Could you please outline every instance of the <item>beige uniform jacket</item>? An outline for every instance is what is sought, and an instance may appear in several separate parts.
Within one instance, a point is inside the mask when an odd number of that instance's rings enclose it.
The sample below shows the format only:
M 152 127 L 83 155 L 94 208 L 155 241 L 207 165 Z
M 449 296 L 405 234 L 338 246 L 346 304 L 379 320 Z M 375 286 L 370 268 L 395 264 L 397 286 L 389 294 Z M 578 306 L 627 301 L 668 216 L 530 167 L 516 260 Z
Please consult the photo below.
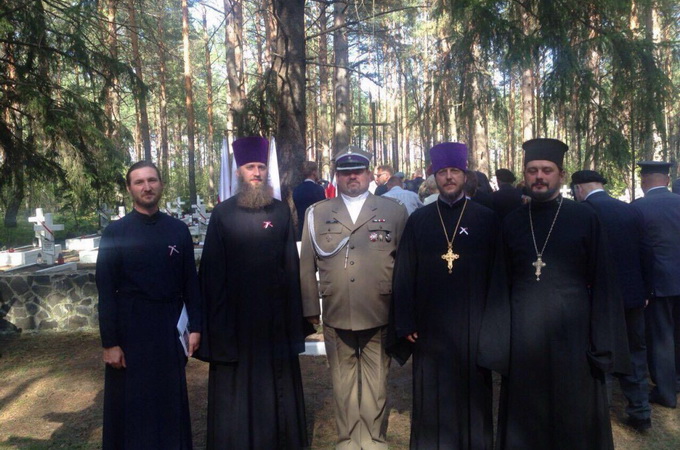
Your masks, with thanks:
M 362 330 L 387 325 L 391 299 L 394 258 L 408 215 L 404 206 L 393 200 L 369 194 L 355 224 L 351 219 L 348 211 L 341 197 L 326 200 L 313 205 L 306 213 L 301 245 L 300 272 L 304 317 L 317 316 L 321 313 L 318 297 L 322 298 L 324 323 L 332 327 L 347 330 Z M 332 256 L 319 256 L 310 237 L 309 213 L 312 208 L 316 243 L 322 251 L 329 253 L 338 248 L 344 238 L 349 238 L 346 244 Z M 319 270 L 319 284 L 315 277 Z

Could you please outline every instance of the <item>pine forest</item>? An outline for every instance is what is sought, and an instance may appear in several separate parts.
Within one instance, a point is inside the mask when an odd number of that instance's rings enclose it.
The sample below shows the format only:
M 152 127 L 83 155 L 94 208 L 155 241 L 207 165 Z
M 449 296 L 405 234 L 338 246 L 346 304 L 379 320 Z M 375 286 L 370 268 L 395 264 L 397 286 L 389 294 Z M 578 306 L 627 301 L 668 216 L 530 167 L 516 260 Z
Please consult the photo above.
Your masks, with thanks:
M 0 208 L 6 227 L 16 226 L 21 211 L 42 206 L 77 216 L 126 201 L 124 174 L 131 161 L 152 160 L 162 169 L 168 198 L 182 197 L 194 203 L 198 194 L 213 206 L 217 200 L 222 142 L 253 134 L 276 138 L 284 197 L 301 181 L 300 166 L 305 159 L 317 161 L 324 179 L 332 178 L 332 156 L 350 144 L 372 153 L 375 165 L 389 164 L 409 175 L 428 166 L 428 148 L 444 140 L 467 143 L 471 167 L 490 175 L 501 166 L 521 173 L 523 141 L 535 137 L 553 137 L 567 142 L 566 170 L 596 169 L 608 177 L 610 191 L 631 201 L 638 186 L 635 162 L 644 159 L 676 161 L 680 158 L 680 3 L 674 0 L 244 0 L 2 0 L 0 6 Z

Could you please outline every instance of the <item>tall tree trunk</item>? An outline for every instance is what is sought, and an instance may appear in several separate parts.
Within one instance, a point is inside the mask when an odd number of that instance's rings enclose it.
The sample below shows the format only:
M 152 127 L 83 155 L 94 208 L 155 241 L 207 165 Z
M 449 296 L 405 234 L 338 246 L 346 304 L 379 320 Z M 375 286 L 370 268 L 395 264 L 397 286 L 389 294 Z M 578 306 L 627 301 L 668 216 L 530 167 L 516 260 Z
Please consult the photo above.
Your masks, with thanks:
M 225 54 L 229 92 L 229 113 L 231 125 L 231 132 L 236 136 L 241 136 L 245 131 L 244 103 L 245 101 L 245 77 L 243 63 L 243 17 L 242 2 L 239 0 L 224 0 L 225 18 L 225 44 L 226 50 Z
M 189 23 L 188 0 L 181 0 L 182 10 L 183 60 L 184 58 L 184 77 L 185 99 L 187 126 L 188 170 L 189 192 L 191 204 L 196 204 L 197 196 L 195 173 L 195 146 L 194 142 L 195 130 L 195 120 L 193 96 L 192 83 L 192 68 L 190 56 L 190 47 L 189 34 L 190 32 Z
M 304 10 L 304 0 L 273 0 L 274 15 L 277 19 L 277 49 L 273 58 L 272 69 L 276 81 L 277 97 L 277 150 L 280 162 L 282 198 L 286 198 L 291 204 L 292 196 L 292 188 L 299 180 L 299 170 L 305 154 L 306 118 L 306 77 Z
M 320 17 L 319 21 L 320 25 L 319 46 L 318 56 L 319 64 L 319 123 L 318 130 L 321 149 L 321 169 L 322 179 L 330 180 L 331 151 L 330 140 L 329 115 L 329 84 L 328 51 L 328 37 L 326 33 L 328 16 L 327 13 L 327 6 L 324 2 L 320 7 Z
M 18 112 L 19 108 L 14 104 L 7 104 L 3 103 L 2 113 L 5 119 L 0 124 L 0 192 L 5 207 L 4 226 L 8 228 L 17 228 L 17 215 L 25 194 L 24 177 L 25 159 L 19 144 L 22 132 L 21 118 Z M 16 88 L 17 84 L 17 76 L 14 45 L 7 43 L 3 45 L 4 61 L 6 65 L 5 72 L 7 79 L 3 86 L 2 92 L 6 98 L 17 98 Z M 3 124 L 8 124 L 6 128 Z
M 147 108 L 147 89 L 144 83 L 142 62 L 139 47 L 139 41 L 138 36 L 139 30 L 136 23 L 135 0 L 128 0 L 127 5 L 130 23 L 129 34 L 131 40 L 132 48 L 133 65 L 136 73 L 136 78 L 133 84 L 133 91 L 138 108 L 139 126 L 139 131 L 144 151 L 144 159 L 148 161 L 152 161 L 150 130 Z
M 344 0 L 339 0 L 334 3 L 334 27 L 337 27 L 333 34 L 333 43 L 335 59 L 334 89 L 335 103 L 335 116 L 333 146 L 333 154 L 343 151 L 349 145 L 351 136 L 350 95 L 349 60 L 349 47 L 348 43 L 347 30 L 345 26 L 346 20 L 346 11 L 348 7 L 348 3 Z
M 584 169 L 597 170 L 597 159 L 599 147 L 598 142 L 599 140 L 596 131 L 598 128 L 598 110 L 600 102 L 599 89 L 594 89 L 590 91 L 589 102 L 586 106 L 588 114 L 586 132 L 586 149 L 585 154 Z M 585 63 L 586 68 L 591 74 L 597 84 L 599 79 L 601 54 L 597 48 L 594 46 L 589 49 Z M 596 30 L 600 28 L 599 17 L 593 12 L 594 6 L 590 5 L 591 12 L 589 19 L 590 21 L 589 42 L 596 42 L 598 35 Z
M 471 159 L 471 169 L 480 171 L 486 174 L 489 174 L 488 146 L 486 126 L 486 122 L 484 116 L 482 94 L 482 80 L 483 75 L 480 69 L 481 60 L 479 42 L 475 41 L 472 45 L 471 51 L 472 55 L 472 70 L 467 72 L 471 75 L 470 80 L 471 84 L 470 89 L 471 115 L 470 119 L 473 125 L 471 146 L 472 148 L 470 153 Z
M 119 81 L 116 71 L 107 67 L 106 74 L 107 81 L 105 88 L 105 113 L 109 121 L 106 133 L 108 138 L 117 141 L 120 121 Z M 107 0 L 105 8 L 105 15 L 107 22 L 106 39 L 105 39 L 109 55 L 112 61 L 117 61 L 118 57 L 117 44 L 118 46 L 117 31 L 117 23 L 116 19 L 118 0 Z
M 662 31 L 660 22 L 661 20 L 658 2 L 650 2 L 647 18 L 647 38 L 654 46 L 653 54 L 658 62 L 660 69 L 663 69 L 663 57 L 662 53 L 663 49 L 659 45 Z M 655 120 L 650 113 L 648 119 L 650 123 L 651 135 L 650 139 L 653 150 L 653 154 L 659 154 L 662 160 L 668 161 L 667 130 L 663 121 L 659 120 Z M 665 108 L 659 108 L 662 115 Z
M 263 57 L 267 67 L 270 67 L 272 63 L 272 55 L 276 50 L 276 38 L 275 34 L 276 30 L 276 21 L 274 17 L 273 10 L 272 0 L 262 0 L 262 9 L 266 11 L 264 16 L 265 32 L 265 45 L 263 49 Z
M 209 174 L 208 179 L 208 196 L 211 201 L 215 198 L 214 165 L 214 122 L 213 101 L 212 68 L 210 38 L 208 33 L 207 22 L 207 11 L 204 5 L 202 11 L 202 23 L 204 35 L 205 45 L 206 86 L 207 90 L 207 104 L 208 134 L 206 144 L 207 161 Z
M 523 142 L 536 137 L 534 131 L 535 119 L 533 106 L 534 102 L 533 96 L 534 94 L 534 75 L 532 72 L 532 65 L 531 60 L 526 63 L 522 69 L 521 82 L 522 120 L 522 130 Z M 532 21 L 529 12 L 524 10 L 521 13 L 523 32 L 525 36 L 530 36 L 532 32 Z
M 165 33 L 164 28 L 165 15 L 161 12 L 157 20 L 157 27 L 158 37 L 157 37 L 159 57 L 159 71 L 158 75 L 159 89 L 159 110 L 160 148 L 161 157 L 160 157 L 162 173 L 166 183 L 170 181 L 169 162 L 168 125 L 167 102 L 167 51 L 164 38 Z
M 508 108 L 509 112 L 508 116 L 507 133 L 506 162 L 506 167 L 514 172 L 515 170 L 515 163 L 514 158 L 516 150 L 515 129 L 515 84 L 514 71 L 510 70 L 509 78 L 508 101 Z

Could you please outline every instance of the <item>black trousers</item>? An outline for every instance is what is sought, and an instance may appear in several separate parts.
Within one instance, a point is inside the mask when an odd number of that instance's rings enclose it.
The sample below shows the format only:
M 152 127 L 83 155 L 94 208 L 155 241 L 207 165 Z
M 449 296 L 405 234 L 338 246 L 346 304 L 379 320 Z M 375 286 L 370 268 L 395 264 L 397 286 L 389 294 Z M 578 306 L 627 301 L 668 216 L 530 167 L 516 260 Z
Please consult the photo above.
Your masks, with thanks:
M 654 401 L 668 407 L 677 407 L 677 396 L 680 378 L 680 295 L 671 297 L 658 297 L 650 299 L 649 304 L 645 311 L 646 332 L 648 351 L 648 361 L 651 379 L 655 385 L 650 394 Z
M 618 376 L 621 389 L 628 402 L 626 409 L 626 413 L 631 417 L 642 420 L 650 418 L 651 412 L 651 408 L 649 402 L 649 390 L 647 382 L 647 348 L 645 338 L 645 320 L 644 307 L 625 309 L 625 318 L 631 363 L 630 375 L 622 375 Z

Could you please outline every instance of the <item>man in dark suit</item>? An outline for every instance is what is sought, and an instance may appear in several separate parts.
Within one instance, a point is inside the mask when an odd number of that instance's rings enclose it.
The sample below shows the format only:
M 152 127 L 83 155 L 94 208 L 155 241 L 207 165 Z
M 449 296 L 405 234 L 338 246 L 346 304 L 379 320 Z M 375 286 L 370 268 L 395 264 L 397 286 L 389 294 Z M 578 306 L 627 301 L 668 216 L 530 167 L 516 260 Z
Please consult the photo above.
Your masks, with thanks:
M 296 240 L 300 240 L 301 238 L 305 212 L 309 206 L 317 202 L 325 199 L 325 192 L 323 187 L 318 184 L 319 177 L 317 163 L 313 161 L 305 161 L 302 166 L 302 174 L 304 181 L 297 186 L 293 192 L 293 199 L 297 213 L 297 217 Z
M 651 408 L 649 404 L 648 389 L 646 378 L 647 372 L 647 358 L 645 334 L 644 309 L 647 297 L 643 279 L 640 238 L 642 217 L 632 206 L 609 196 L 603 188 L 607 181 L 597 171 L 583 170 L 572 174 L 572 188 L 576 199 L 593 208 L 598 215 L 607 237 L 610 261 L 616 268 L 618 292 L 624 305 L 628 341 L 631 359 L 631 374 L 619 376 L 621 388 L 628 401 L 626 411 L 628 415 L 627 424 L 639 432 L 651 428 Z
M 680 344 L 677 337 L 680 333 L 680 196 L 671 193 L 668 189 L 670 163 L 655 161 L 644 161 L 637 164 L 641 167 L 641 186 L 645 195 L 631 205 L 642 214 L 643 220 L 642 239 L 645 261 L 645 270 L 648 274 L 645 278 L 651 297 L 645 312 L 649 367 L 651 378 L 655 385 L 650 394 L 650 401 L 672 409 L 676 407 L 679 384 L 680 360 Z
M 512 185 L 516 179 L 515 175 L 508 169 L 500 168 L 495 173 L 499 188 L 498 190 L 491 193 L 492 203 L 493 209 L 502 220 L 508 213 L 522 205 L 522 191 Z

